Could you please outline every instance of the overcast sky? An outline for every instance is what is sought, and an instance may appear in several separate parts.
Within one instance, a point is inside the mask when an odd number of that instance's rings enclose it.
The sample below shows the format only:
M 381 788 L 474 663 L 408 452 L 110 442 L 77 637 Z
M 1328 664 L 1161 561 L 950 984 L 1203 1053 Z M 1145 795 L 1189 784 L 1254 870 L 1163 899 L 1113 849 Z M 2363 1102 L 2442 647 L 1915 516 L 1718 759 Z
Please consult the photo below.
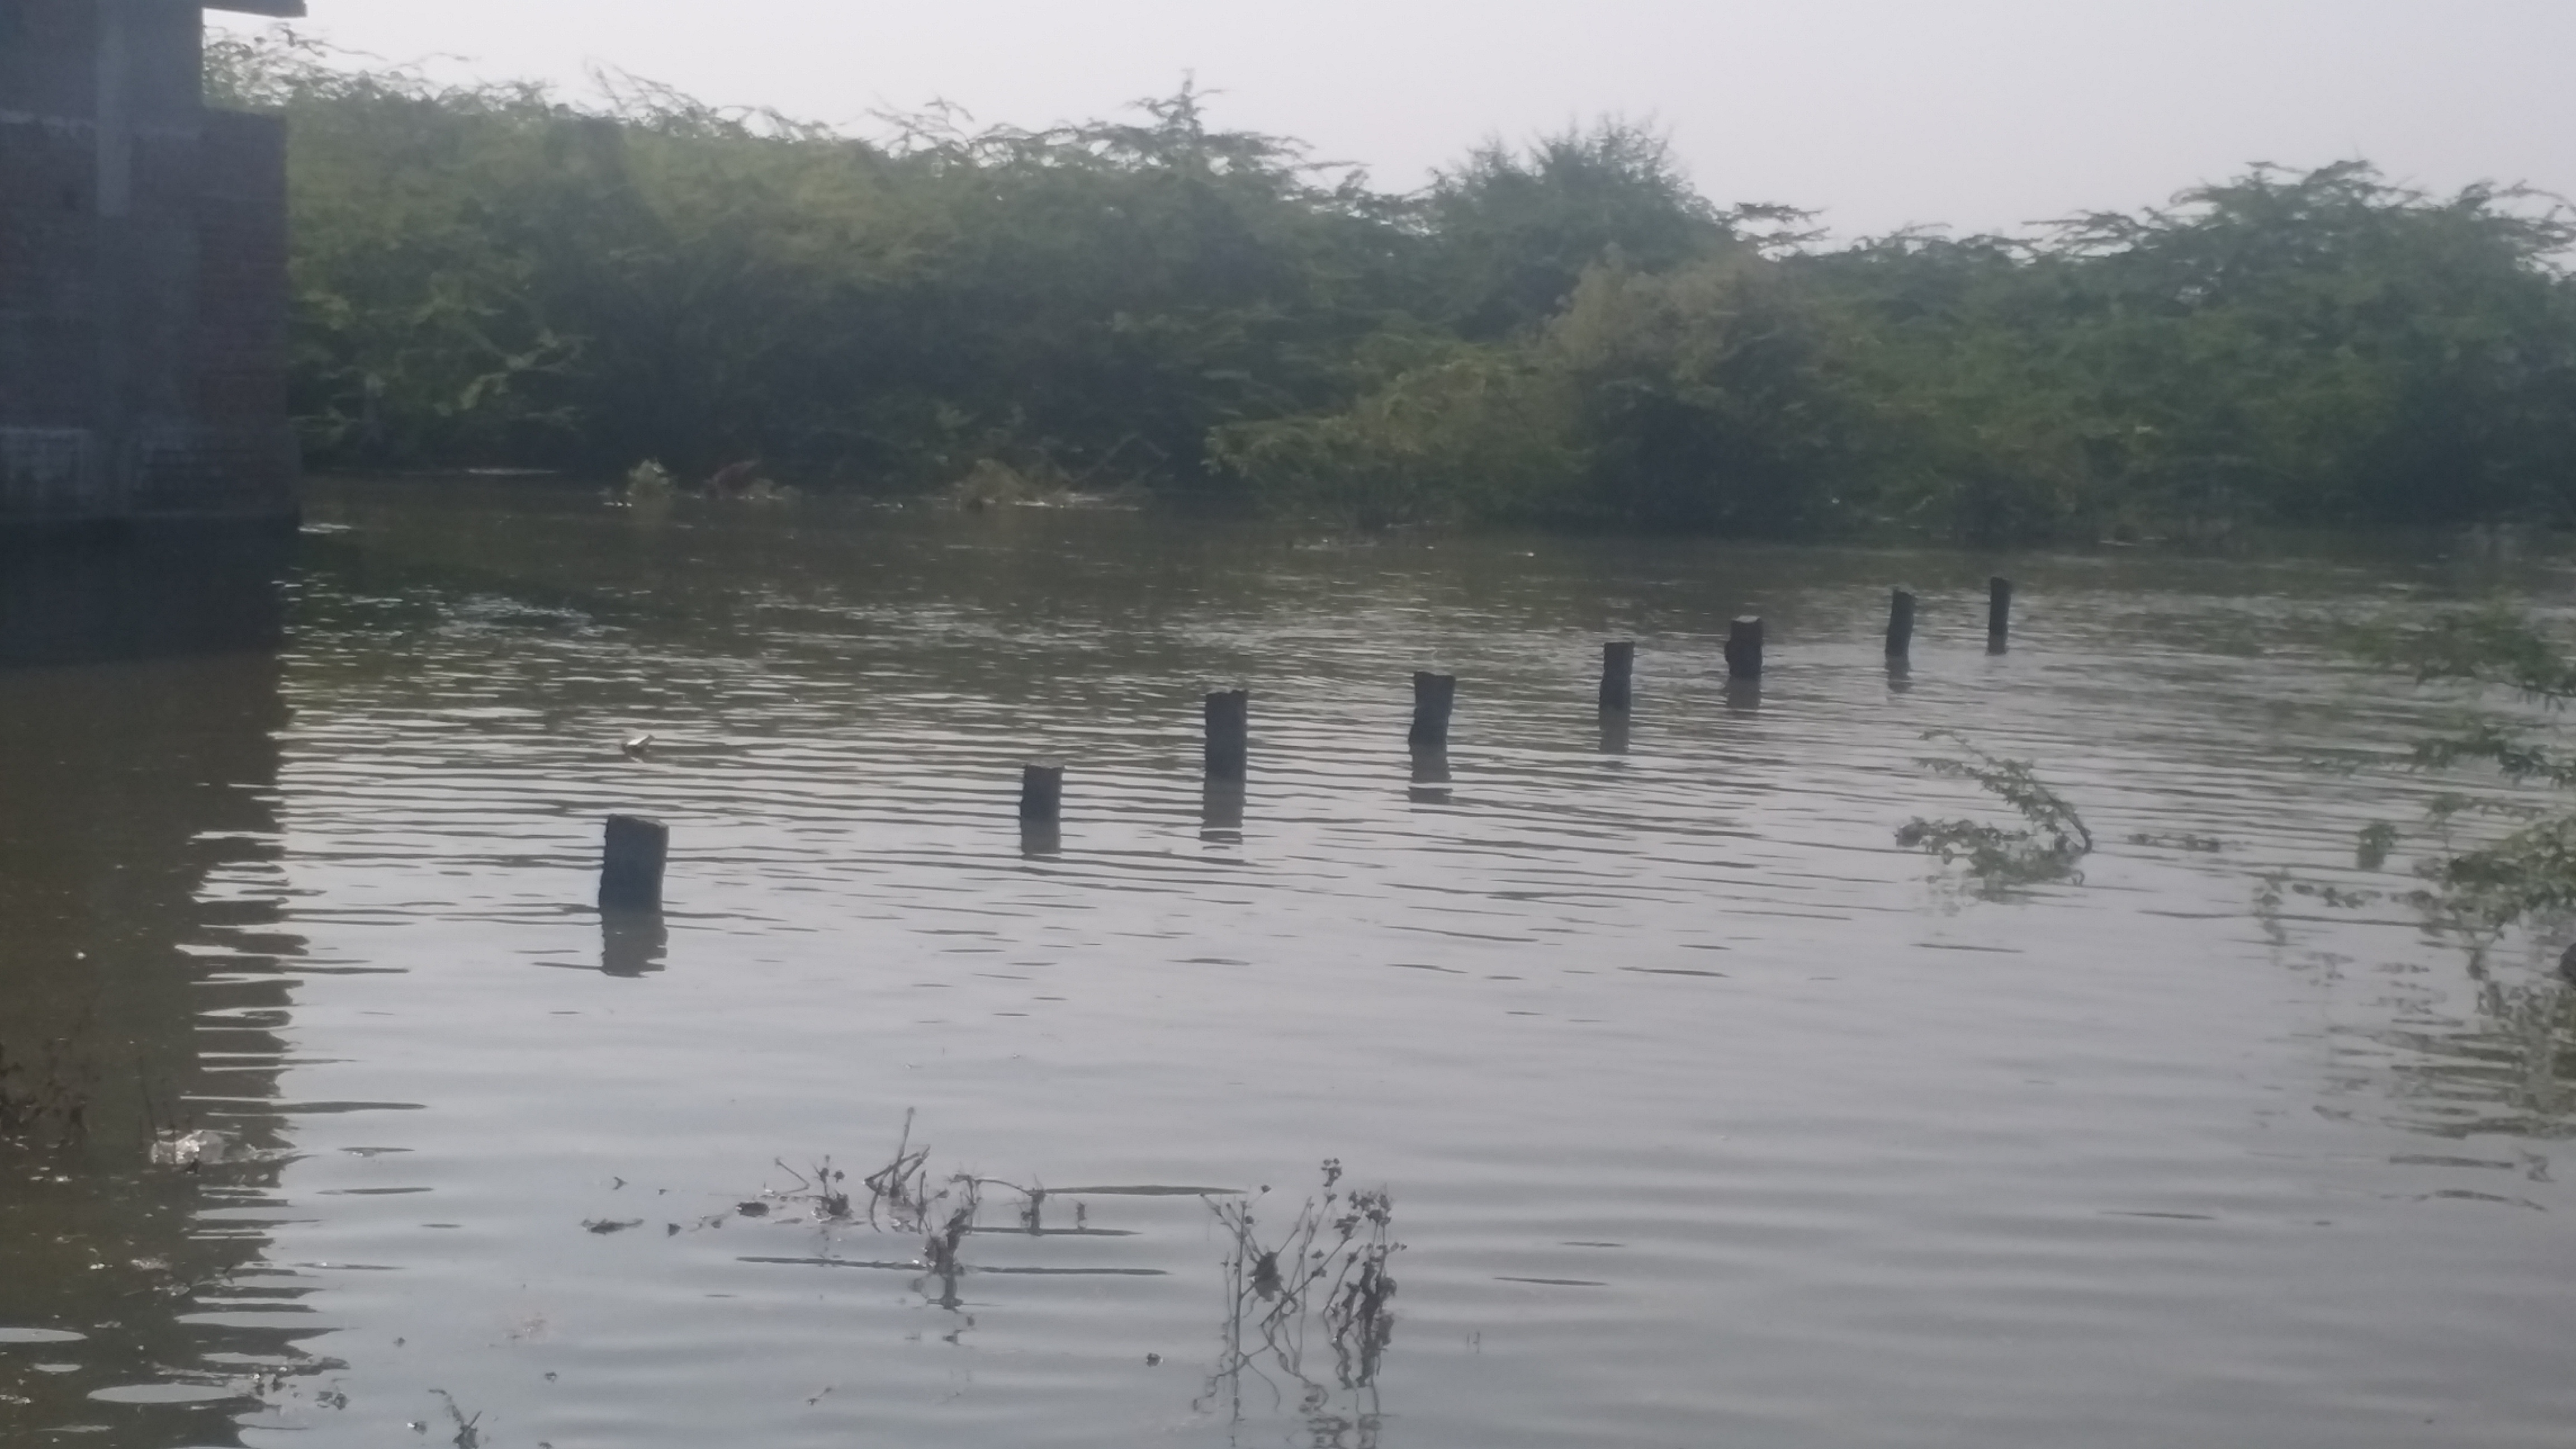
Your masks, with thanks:
M 1318 0 L 1255 7 L 1216 0 L 882 3 L 877 0 L 313 0 L 308 33 L 394 61 L 449 56 L 440 73 L 555 80 L 578 90 L 594 63 L 669 82 L 713 102 L 770 106 L 815 119 L 862 125 L 871 110 L 947 99 L 986 123 L 1038 124 L 1110 114 L 1140 96 L 1170 93 L 1186 73 L 1217 92 L 1217 123 L 1303 137 L 1324 157 L 1367 163 L 1382 187 L 1408 188 L 1483 136 L 1518 139 L 1610 112 L 1656 120 L 1669 132 L 1701 188 L 1718 201 L 1779 200 L 1816 209 L 1845 237 L 1924 222 L 1985 231 L 2082 210 L 2138 207 L 2263 159 L 2301 167 L 2366 156 L 2402 181 L 2441 190 L 2489 178 L 2576 194 L 2576 0 L 1701 0 L 1486 0 Z

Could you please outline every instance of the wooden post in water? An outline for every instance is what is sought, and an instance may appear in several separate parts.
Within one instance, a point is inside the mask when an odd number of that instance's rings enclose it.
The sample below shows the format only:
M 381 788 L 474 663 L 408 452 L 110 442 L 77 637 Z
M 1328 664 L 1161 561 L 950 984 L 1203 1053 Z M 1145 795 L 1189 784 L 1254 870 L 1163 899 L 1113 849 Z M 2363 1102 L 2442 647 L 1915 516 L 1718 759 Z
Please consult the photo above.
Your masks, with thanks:
M 597 904 L 602 911 L 658 911 L 662 903 L 662 888 L 667 854 L 668 830 L 661 822 L 643 817 L 616 815 L 607 819 Z
M 1064 772 L 1062 765 L 1029 764 L 1024 766 L 1018 818 L 1027 823 L 1052 825 L 1059 820 Z
M 1248 772 L 1248 689 L 1208 693 L 1205 698 L 1205 774 L 1210 780 L 1244 781 Z
M 1909 656 L 1917 600 L 1914 594 L 1903 589 L 1895 589 L 1892 594 L 1886 637 L 1885 653 L 1891 659 L 1903 659 Z
M 1761 675 L 1763 660 L 1763 620 L 1757 616 L 1742 616 L 1732 621 L 1724 653 L 1730 675 L 1743 679 L 1755 679 Z
M 1415 709 L 1408 740 L 1416 748 L 1442 749 L 1446 746 L 1456 690 L 1456 676 L 1418 672 L 1414 675 Z
M 1634 641 L 1614 641 L 1603 644 L 1603 663 L 1599 694 L 1599 708 L 1604 711 L 1625 713 L 1631 709 L 1633 668 L 1636 646 Z
M 1989 626 L 1988 649 L 1990 653 L 2002 654 L 2008 647 L 2010 615 L 2014 586 L 2011 580 L 1996 575 L 1989 580 Z

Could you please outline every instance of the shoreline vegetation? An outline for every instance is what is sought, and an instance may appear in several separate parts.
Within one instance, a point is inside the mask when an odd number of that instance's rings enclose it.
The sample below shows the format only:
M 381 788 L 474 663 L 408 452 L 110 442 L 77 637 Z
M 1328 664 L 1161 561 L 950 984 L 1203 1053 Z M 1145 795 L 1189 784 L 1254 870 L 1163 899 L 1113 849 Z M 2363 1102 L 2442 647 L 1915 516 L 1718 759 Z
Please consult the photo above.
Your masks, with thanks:
M 1613 119 L 1516 147 L 1489 140 L 1416 192 L 1393 194 L 1283 138 L 1217 128 L 1190 86 L 1117 122 L 976 131 L 955 111 L 885 116 L 869 138 L 767 112 L 722 110 L 623 76 L 580 105 L 535 84 L 438 85 L 410 70 L 359 67 L 282 29 L 209 44 L 210 98 L 285 115 L 292 132 L 293 405 L 312 466 L 340 472 L 526 466 L 617 479 L 648 458 L 693 481 L 750 459 L 778 483 L 892 494 L 1144 490 L 1362 526 L 1499 524 L 1805 539 L 1896 533 L 1976 543 L 2207 540 L 2252 527 L 2576 523 L 2576 222 L 2558 199 L 2502 185 L 2423 195 L 2354 160 L 2307 172 L 2264 165 L 2150 209 L 2064 219 L 2017 238 L 1913 232 L 1832 245 L 1795 208 L 1710 201 L 1651 130 Z

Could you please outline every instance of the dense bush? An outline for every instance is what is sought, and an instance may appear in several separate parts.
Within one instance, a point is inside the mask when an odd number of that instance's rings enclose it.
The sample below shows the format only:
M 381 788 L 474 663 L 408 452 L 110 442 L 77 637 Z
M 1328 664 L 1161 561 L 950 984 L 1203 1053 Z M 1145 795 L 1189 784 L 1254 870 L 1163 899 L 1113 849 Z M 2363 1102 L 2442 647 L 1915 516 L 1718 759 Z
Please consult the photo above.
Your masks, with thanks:
M 1785 208 L 1713 206 L 1651 133 L 1614 121 L 1516 149 L 1488 142 L 1416 195 L 1387 195 L 1280 138 L 1216 129 L 1187 88 L 1123 122 L 967 133 L 938 115 L 892 118 L 873 140 L 620 81 L 587 107 L 530 86 L 437 87 L 410 73 L 343 69 L 282 33 L 212 47 L 209 78 L 220 101 L 281 109 L 291 121 L 296 412 L 317 467 L 532 463 L 605 474 L 654 456 L 689 478 L 753 455 L 779 476 L 909 491 L 977 473 L 1241 493 L 1277 507 L 1370 522 L 1506 520 L 1784 535 L 1887 526 L 1996 539 L 2176 531 L 2258 522 L 2566 521 L 2576 500 L 2576 292 L 2560 264 L 2576 233 L 2544 198 L 2485 187 L 2438 199 L 2391 186 L 2357 162 L 2300 175 L 2264 167 L 2155 211 L 2081 218 L 2029 240 L 1902 235 L 1828 250 Z

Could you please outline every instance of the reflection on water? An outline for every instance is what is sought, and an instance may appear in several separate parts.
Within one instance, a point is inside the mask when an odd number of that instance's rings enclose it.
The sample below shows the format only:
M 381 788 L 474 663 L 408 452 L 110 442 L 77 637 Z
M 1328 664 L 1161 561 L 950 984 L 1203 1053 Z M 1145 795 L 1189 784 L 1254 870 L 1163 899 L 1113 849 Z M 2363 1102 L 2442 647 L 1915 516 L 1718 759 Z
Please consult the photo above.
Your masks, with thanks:
M 1631 737 L 1631 720 L 1625 711 L 1606 711 L 1601 716 L 1600 725 L 1599 752 L 1606 755 L 1623 755 L 1629 752 Z
M 2353 859 L 2356 833 L 2435 789 L 2307 773 L 2302 758 L 2409 738 L 2433 709 L 2333 658 L 2328 623 L 2395 598 L 2555 579 L 2544 560 L 2505 581 L 2429 556 L 2019 559 L 2011 653 L 1983 652 L 1989 559 L 1608 540 L 1315 540 L 1234 524 L 1028 509 L 961 516 L 834 506 L 612 510 L 583 490 L 355 487 L 322 495 L 284 654 L 0 673 L 1 1039 L 87 1042 L 98 1106 L 74 1157 L 0 1156 L 0 1442 L 276 1446 L 715 1444 L 1466 1444 L 2556 1446 L 2576 1409 L 2576 1302 L 2550 1273 L 2573 1200 L 2551 1155 L 2576 1122 L 2576 1019 L 2540 948 L 2479 974 L 2392 903 L 2411 862 Z M 1934 728 L 2035 765 L 2105 841 L 2083 876 L 1983 899 L 1944 888 L 1894 828 L 1993 808 L 1915 761 Z M 1283 1290 L 1340 1229 L 1280 1251 L 1291 1211 L 1260 1208 L 1249 1255 L 1210 1202 L 1281 1203 L 1331 1153 L 1403 1201 L 1402 1294 L 1316 1297 L 1292 1334 Z M 913 1108 L 972 1142 L 916 1188 L 925 1212 L 900 1229 L 835 1172 Z M 594 912 L 601 821 L 620 813 L 671 825 L 664 913 Z M 1205 681 L 1248 681 L 1263 727 L 1248 787 L 1205 775 Z M 1393 755 L 1423 658 L 1468 692 L 1444 749 Z M 1063 829 L 1017 820 L 1013 792 L 1030 758 L 1065 759 L 1077 790 Z M 238 1139 L 195 1174 L 147 1167 L 149 1132 L 182 1124 Z M 1731 687 L 1717 661 L 1732 617 L 1766 620 L 1763 694 Z M 1922 600 L 1908 669 L 1885 659 L 1887 588 L 1903 579 Z M 1602 641 L 1634 639 L 1633 712 L 1599 710 Z M 2276 871 L 2318 887 L 2256 903 Z
M 292 1277 L 263 1262 L 279 1177 L 292 1145 L 285 1118 L 271 1108 L 285 1055 L 286 975 L 302 949 L 280 899 L 276 802 L 279 663 L 268 654 L 0 671 L 0 1045 L 16 1060 L 60 1059 L 59 1078 L 85 1100 L 86 1133 L 68 1146 L 0 1143 L 0 1325 L 17 1345 L 52 1335 L 42 1352 L 0 1347 L 0 1443 L 35 1443 L 37 1433 L 107 1432 L 117 1444 L 200 1443 L 229 1435 L 225 1401 L 243 1398 L 260 1375 L 310 1362 L 290 1346 L 303 1332 Z M 154 1133 L 221 1132 L 183 1169 L 151 1165 Z
M 137 525 L 96 533 L 31 534 L 23 530 L 0 530 L 0 667 L 34 664 L 93 664 L 104 660 L 174 657 L 275 648 L 283 618 L 280 584 L 294 552 L 293 534 L 283 524 L 259 521 L 247 523 L 192 522 L 174 525 Z
M 2417 1131 L 2458 1138 L 2510 1137 L 2537 1142 L 2576 1137 L 2576 993 L 2561 982 L 2544 979 L 2536 982 L 2483 981 L 2475 989 L 2473 1014 L 2454 1014 L 2429 1001 L 2370 1034 L 2370 1041 L 2385 1052 L 2395 1116 Z
M 611 911 L 601 912 L 601 971 L 610 976 L 638 977 L 665 969 L 669 945 L 669 931 L 661 912 Z
M 1246 781 L 1210 778 L 1202 784 L 1201 821 L 1202 839 L 1212 843 L 1240 843 L 1244 826 L 1248 794 Z
M 1453 780 L 1448 751 L 1441 748 L 1416 747 L 1411 752 L 1409 799 L 1418 804 L 1446 804 L 1452 799 L 1452 791 L 1448 788 Z

